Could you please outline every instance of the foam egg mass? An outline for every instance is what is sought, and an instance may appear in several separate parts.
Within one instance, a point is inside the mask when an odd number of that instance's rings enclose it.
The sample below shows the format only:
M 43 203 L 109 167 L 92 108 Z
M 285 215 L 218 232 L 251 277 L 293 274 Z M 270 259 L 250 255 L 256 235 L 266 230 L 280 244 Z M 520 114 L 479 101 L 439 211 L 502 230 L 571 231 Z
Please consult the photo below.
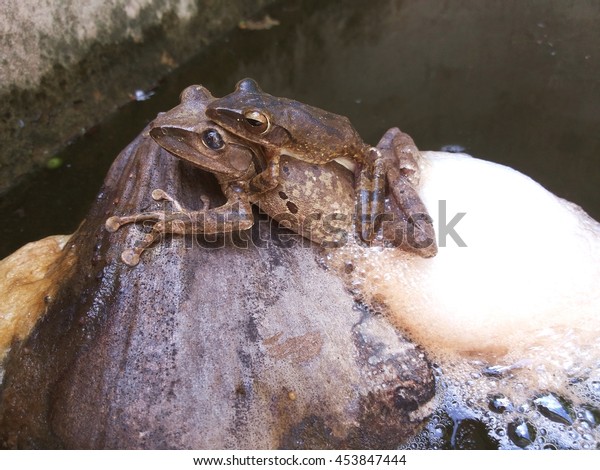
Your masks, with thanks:
M 508 167 L 460 154 L 424 151 L 419 192 L 432 217 L 438 238 L 439 252 L 435 258 L 425 259 L 395 249 L 367 248 L 352 243 L 328 253 L 326 262 L 343 272 L 347 282 L 369 306 L 378 306 L 398 328 L 426 349 L 438 369 L 439 412 L 433 416 L 424 434 L 412 442 L 412 446 L 446 447 L 561 448 L 595 448 L 600 441 L 600 224 L 588 216 L 581 208 L 550 193 L 532 179 Z M 487 439 L 484 443 L 468 438 L 459 442 L 457 436 L 471 434 Z M 484 432 L 472 431 L 482 425 Z

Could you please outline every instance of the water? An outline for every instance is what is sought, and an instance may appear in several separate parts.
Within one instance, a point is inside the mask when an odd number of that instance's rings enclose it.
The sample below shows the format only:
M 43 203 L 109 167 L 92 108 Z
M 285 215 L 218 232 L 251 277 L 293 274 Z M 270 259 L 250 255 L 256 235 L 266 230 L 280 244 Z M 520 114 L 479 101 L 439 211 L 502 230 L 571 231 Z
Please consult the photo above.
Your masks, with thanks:
M 536 391 L 521 380 L 525 377 L 517 371 L 498 377 L 491 378 L 481 374 L 481 364 L 476 361 L 448 363 L 437 369 L 437 407 L 422 432 L 405 444 L 406 448 L 437 449 L 578 449 L 592 450 L 600 448 L 600 395 L 593 392 L 590 378 L 574 379 L 565 392 L 574 399 L 568 399 L 556 392 Z M 552 406 L 556 407 L 550 412 Z

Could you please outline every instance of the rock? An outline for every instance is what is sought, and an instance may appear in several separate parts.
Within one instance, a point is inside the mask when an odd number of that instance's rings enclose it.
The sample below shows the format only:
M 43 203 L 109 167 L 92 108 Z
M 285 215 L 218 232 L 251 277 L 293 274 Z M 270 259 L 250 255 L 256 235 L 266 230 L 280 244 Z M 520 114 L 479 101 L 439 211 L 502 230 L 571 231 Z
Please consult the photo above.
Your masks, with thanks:
M 0 398 L 0 444 L 8 448 L 126 448 L 130 449 L 287 448 L 395 448 L 419 429 L 434 391 L 433 374 L 422 351 L 404 338 L 383 317 L 357 305 L 338 277 L 323 268 L 316 253 L 292 235 L 264 219 L 247 234 L 214 237 L 212 241 L 191 237 L 172 237 L 145 251 L 138 266 L 131 268 L 120 260 L 121 252 L 142 237 L 139 227 L 129 226 L 111 234 L 103 226 L 109 216 L 135 213 L 159 205 L 149 197 L 154 188 L 164 189 L 190 208 L 198 208 L 203 194 L 217 204 L 219 190 L 212 177 L 163 152 L 146 134 L 141 134 L 117 158 L 91 211 L 64 251 L 76 260 L 69 281 L 63 283 L 31 335 L 9 352 Z
M 0 344 L 0 360 L 2 360 L 13 341 L 19 341 L 26 338 L 40 316 L 44 313 L 47 304 L 52 298 L 63 279 L 69 276 L 73 260 L 70 256 L 62 256 L 61 252 L 71 235 L 56 235 L 26 245 L 11 255 L 0 261 Z

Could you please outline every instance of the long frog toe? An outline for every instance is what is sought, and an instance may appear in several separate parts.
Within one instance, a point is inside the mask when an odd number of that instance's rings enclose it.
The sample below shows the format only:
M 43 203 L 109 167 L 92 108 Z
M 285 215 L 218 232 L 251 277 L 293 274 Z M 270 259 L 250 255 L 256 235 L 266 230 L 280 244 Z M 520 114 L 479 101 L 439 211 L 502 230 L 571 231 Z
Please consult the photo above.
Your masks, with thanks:
M 112 216 L 106 220 L 105 225 L 106 230 L 112 233 L 117 231 L 123 224 L 122 219 L 122 217 L 116 216 Z
M 161 189 L 154 189 L 151 194 L 152 198 L 156 201 L 166 200 L 172 204 L 173 208 L 176 212 L 184 212 L 184 210 L 180 203 L 173 197 Z
M 128 249 L 122 252 L 121 256 L 121 260 L 126 264 L 129 266 L 135 266 L 139 263 L 140 259 L 140 254 L 142 253 L 137 251 L 139 250 L 135 249 Z

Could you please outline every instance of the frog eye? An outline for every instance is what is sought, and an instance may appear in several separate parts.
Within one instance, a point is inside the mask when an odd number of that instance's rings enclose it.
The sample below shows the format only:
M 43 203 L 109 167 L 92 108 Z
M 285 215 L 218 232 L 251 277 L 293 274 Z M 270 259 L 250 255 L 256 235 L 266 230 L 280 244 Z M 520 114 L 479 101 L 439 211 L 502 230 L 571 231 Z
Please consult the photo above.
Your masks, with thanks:
M 213 129 L 208 129 L 203 132 L 202 137 L 202 141 L 204 145 L 208 148 L 212 150 L 218 150 L 224 147 L 224 142 L 221 135 L 217 130 Z
M 264 133 L 268 130 L 270 125 L 268 117 L 264 114 L 258 111 L 254 110 L 249 110 L 244 113 L 244 117 L 247 124 L 253 129 L 260 131 L 260 133 Z

